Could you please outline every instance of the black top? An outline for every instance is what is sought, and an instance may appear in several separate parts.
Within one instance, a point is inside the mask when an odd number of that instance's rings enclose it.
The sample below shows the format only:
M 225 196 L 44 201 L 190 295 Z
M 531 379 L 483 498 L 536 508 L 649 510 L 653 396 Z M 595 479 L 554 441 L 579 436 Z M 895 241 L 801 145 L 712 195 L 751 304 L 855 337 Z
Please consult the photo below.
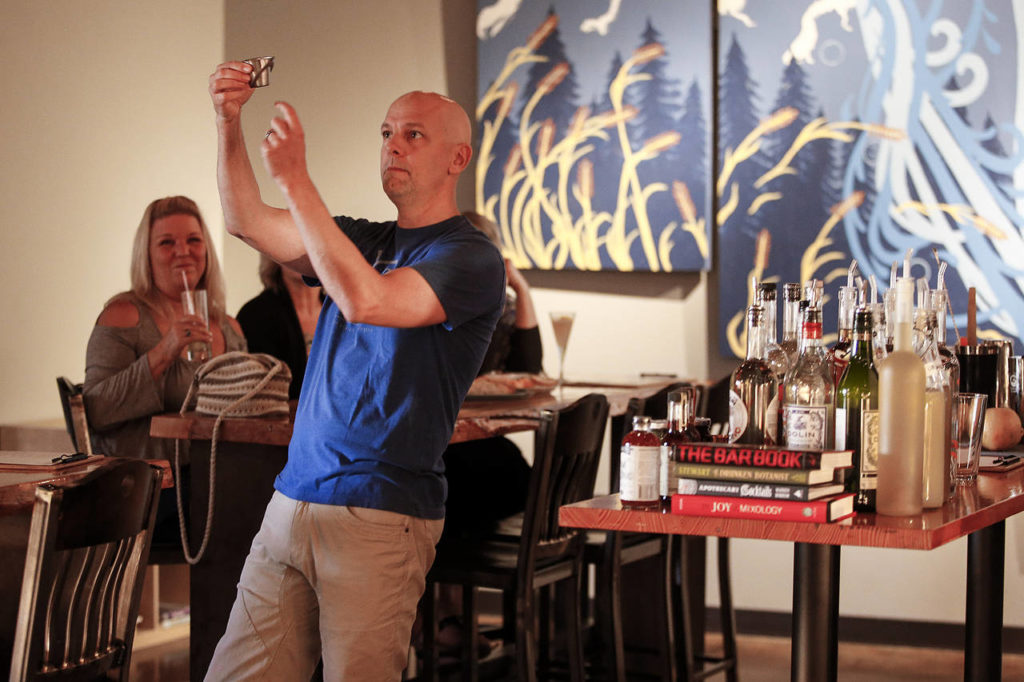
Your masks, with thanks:
M 305 339 L 292 301 L 286 290 L 278 292 L 266 288 L 262 293 L 242 306 L 238 313 L 237 318 L 248 343 L 248 351 L 256 353 L 266 353 L 282 360 L 290 367 L 292 377 L 289 393 L 289 399 L 298 399 L 305 371 L 307 356 Z
M 542 372 L 542 350 L 541 339 L 538 327 L 519 329 L 515 327 L 515 304 L 507 304 L 497 324 L 479 373 L 483 374 L 494 371 L 537 373 Z

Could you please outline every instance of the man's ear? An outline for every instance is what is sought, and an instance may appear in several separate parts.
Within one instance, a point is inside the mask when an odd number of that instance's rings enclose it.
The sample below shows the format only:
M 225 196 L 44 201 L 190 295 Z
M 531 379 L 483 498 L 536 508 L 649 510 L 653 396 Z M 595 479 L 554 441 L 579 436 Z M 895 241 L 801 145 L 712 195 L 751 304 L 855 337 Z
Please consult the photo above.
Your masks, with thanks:
M 470 145 L 463 143 L 457 145 L 449 166 L 449 174 L 458 175 L 467 168 L 472 157 L 472 149 Z

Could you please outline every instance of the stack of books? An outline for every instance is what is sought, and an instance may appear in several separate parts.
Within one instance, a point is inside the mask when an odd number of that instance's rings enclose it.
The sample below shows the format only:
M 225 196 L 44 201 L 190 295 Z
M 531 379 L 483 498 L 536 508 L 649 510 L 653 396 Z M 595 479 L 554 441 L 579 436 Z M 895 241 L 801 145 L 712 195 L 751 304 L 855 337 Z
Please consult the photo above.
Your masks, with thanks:
M 719 443 L 689 443 L 676 446 L 669 476 L 669 489 L 673 491 L 671 513 L 732 518 L 802 521 L 824 523 L 838 521 L 853 514 L 854 494 L 844 492 L 845 470 L 852 466 L 852 450 L 825 451 L 788 449 L 782 447 L 742 445 Z

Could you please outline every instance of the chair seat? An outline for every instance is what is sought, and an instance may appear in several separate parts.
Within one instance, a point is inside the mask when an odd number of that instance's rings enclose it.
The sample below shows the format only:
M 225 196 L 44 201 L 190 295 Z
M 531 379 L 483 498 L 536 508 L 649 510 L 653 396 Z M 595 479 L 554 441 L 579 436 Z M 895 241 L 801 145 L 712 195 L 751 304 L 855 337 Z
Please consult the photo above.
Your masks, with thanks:
M 519 558 L 519 543 L 499 541 L 467 543 L 448 543 L 438 551 L 435 561 L 428 575 L 428 580 L 443 583 L 460 583 L 499 588 L 514 587 Z M 572 571 L 566 568 L 571 565 L 564 560 L 572 554 L 568 552 L 568 542 L 548 546 L 547 557 L 538 548 L 538 557 L 535 567 L 535 582 L 540 586 L 572 575 Z
M 665 536 L 661 535 L 644 533 L 621 533 L 621 551 L 620 564 L 627 564 L 661 554 L 664 549 Z M 608 544 L 608 531 L 588 531 L 584 549 L 584 562 L 590 564 L 597 564 L 604 560 L 609 549 Z

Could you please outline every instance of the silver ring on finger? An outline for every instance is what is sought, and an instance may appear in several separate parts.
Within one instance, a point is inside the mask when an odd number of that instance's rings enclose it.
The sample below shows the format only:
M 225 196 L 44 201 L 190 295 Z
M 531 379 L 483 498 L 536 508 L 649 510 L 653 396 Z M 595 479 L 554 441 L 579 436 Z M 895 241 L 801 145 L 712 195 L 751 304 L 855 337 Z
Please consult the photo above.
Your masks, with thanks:
M 273 133 L 274 135 L 274 131 L 275 130 L 272 129 L 268 130 L 265 136 L 265 139 L 269 139 L 269 138 Z

